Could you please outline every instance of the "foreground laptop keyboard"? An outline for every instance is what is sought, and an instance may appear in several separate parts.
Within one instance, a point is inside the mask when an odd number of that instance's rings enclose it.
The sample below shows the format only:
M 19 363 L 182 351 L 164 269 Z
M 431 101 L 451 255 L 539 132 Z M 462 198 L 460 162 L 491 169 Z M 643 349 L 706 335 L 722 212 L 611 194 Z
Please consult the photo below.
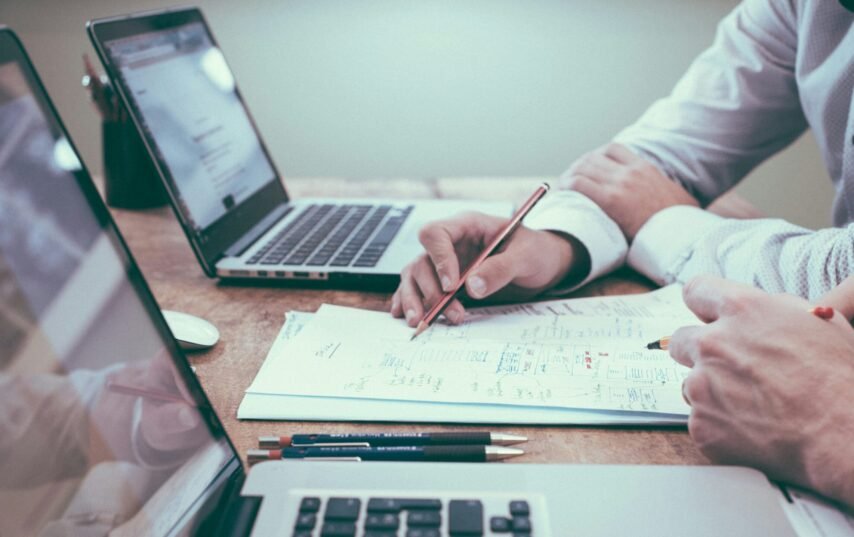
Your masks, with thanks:
M 354 205 L 314 204 L 307 207 L 282 229 L 247 261 L 251 264 L 276 265 L 336 266 L 371 267 L 375 266 L 412 211 L 414 206 L 408 206 L 402 211 L 393 209 L 391 205 Z
M 523 500 L 509 501 L 504 512 L 497 513 L 485 513 L 483 501 L 470 499 L 454 499 L 445 501 L 427 498 L 369 498 L 362 509 L 363 500 L 358 498 L 332 497 L 324 501 L 318 497 L 303 497 L 300 503 L 295 525 L 291 535 L 295 537 L 477 537 L 487 535 L 506 535 L 510 537 L 531 537 L 533 533 L 529 503 Z

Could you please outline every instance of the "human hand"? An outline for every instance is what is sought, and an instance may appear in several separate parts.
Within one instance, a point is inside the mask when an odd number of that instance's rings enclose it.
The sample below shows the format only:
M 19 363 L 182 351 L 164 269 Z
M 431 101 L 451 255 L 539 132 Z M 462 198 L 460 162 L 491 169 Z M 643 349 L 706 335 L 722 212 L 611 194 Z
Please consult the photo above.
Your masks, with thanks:
M 843 282 L 823 296 L 818 302 L 819 305 L 834 308 L 842 318 L 854 324 L 854 273 L 843 281 Z
M 700 450 L 714 462 L 752 466 L 764 472 L 771 478 L 805 486 L 854 507 L 854 411 L 849 398 L 854 381 L 854 330 L 838 314 L 828 322 L 808 313 L 810 305 L 801 299 L 785 295 L 769 295 L 753 288 L 712 277 L 699 277 L 685 286 L 684 297 L 687 306 L 709 324 L 701 327 L 686 327 L 674 332 L 669 348 L 671 356 L 680 363 L 693 368 L 683 384 L 683 392 L 692 409 L 688 424 L 689 432 Z
M 622 145 L 612 143 L 584 155 L 575 162 L 563 176 L 568 178 L 560 187 L 577 191 L 591 199 L 611 218 L 617 223 L 629 241 L 633 240 L 645 222 L 656 213 L 666 208 L 677 205 L 699 206 L 698 201 L 680 185 L 664 175 L 652 164 Z
M 143 398 L 142 416 L 139 424 L 141 437 L 152 450 L 162 452 L 174 452 L 196 447 L 206 439 L 206 427 L 199 413 L 194 407 L 195 403 L 167 354 L 163 352 L 153 358 L 143 373 L 142 388 L 157 392 L 171 394 L 187 402 L 164 402 L 149 398 Z
M 427 224 L 419 233 L 419 239 L 427 252 L 404 268 L 401 274 L 401 283 L 391 299 L 391 314 L 396 317 L 405 317 L 410 326 L 415 326 L 427 310 L 440 300 L 445 291 L 453 289 L 458 282 L 462 271 L 474 260 L 507 223 L 508 219 L 477 213 L 467 213 L 456 217 Z M 577 278 L 582 279 L 589 271 L 589 258 L 586 249 L 574 238 L 547 231 L 535 231 L 522 226 L 515 231 L 497 253 L 487 258 L 465 283 L 465 291 L 471 298 L 480 299 L 492 296 L 520 299 L 533 296 L 562 281 Z M 460 301 L 455 299 L 444 310 L 445 317 L 454 325 L 464 321 L 464 309 Z

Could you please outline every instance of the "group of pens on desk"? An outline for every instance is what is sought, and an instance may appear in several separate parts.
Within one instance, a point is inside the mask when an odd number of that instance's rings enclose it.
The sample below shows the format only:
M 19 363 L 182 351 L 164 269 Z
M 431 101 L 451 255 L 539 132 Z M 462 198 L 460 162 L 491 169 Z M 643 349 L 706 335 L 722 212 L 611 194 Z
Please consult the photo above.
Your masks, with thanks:
M 527 442 L 527 437 L 500 433 L 482 432 L 433 432 L 429 433 L 315 434 L 301 434 L 286 436 L 259 436 L 259 449 L 248 450 L 247 459 L 250 464 L 271 460 L 287 459 L 306 460 L 444 462 L 491 462 L 523 455 L 523 450 L 506 446 Z

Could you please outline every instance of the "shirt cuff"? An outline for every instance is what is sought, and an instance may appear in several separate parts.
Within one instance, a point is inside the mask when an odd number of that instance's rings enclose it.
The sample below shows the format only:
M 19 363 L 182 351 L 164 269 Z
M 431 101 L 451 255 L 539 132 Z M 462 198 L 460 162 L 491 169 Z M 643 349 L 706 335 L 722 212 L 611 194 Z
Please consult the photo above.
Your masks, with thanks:
M 575 237 L 589 252 L 591 267 L 589 274 L 580 282 L 567 286 L 558 286 L 546 294 L 557 295 L 569 292 L 608 272 L 612 271 L 624 263 L 628 247 L 626 240 L 618 225 L 605 214 L 592 200 L 574 191 L 552 191 L 531 211 L 524 221 L 525 226 L 531 229 L 552 231 L 566 234 Z
M 692 254 L 694 245 L 698 239 L 704 236 L 713 228 L 720 224 L 724 219 L 705 210 L 690 206 L 674 206 L 660 211 L 652 216 L 639 230 L 628 252 L 627 263 L 634 269 L 660 285 L 673 283 Z

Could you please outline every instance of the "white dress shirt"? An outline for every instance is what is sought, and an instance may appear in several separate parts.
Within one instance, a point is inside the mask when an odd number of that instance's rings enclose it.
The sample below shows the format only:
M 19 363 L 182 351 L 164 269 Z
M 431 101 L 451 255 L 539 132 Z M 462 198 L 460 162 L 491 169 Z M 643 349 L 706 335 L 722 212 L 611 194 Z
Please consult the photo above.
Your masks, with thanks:
M 558 192 L 543 201 L 525 222 L 530 228 L 558 230 L 575 236 L 590 250 L 592 268 L 584 283 L 625 262 L 659 284 L 683 282 L 698 274 L 709 273 L 752 284 L 772 292 L 789 292 L 813 299 L 835 286 L 854 271 L 854 15 L 834 0 L 746 0 L 721 22 L 713 45 L 696 59 L 669 96 L 653 104 L 637 122 L 617 135 L 615 139 L 656 164 L 663 173 L 676 180 L 705 206 L 732 187 L 762 161 L 785 147 L 811 127 L 837 194 L 832 208 L 834 228 L 813 231 L 776 219 L 737 220 L 722 218 L 695 207 L 671 207 L 656 214 L 643 226 L 629 248 L 614 222 L 588 199 L 574 192 Z

